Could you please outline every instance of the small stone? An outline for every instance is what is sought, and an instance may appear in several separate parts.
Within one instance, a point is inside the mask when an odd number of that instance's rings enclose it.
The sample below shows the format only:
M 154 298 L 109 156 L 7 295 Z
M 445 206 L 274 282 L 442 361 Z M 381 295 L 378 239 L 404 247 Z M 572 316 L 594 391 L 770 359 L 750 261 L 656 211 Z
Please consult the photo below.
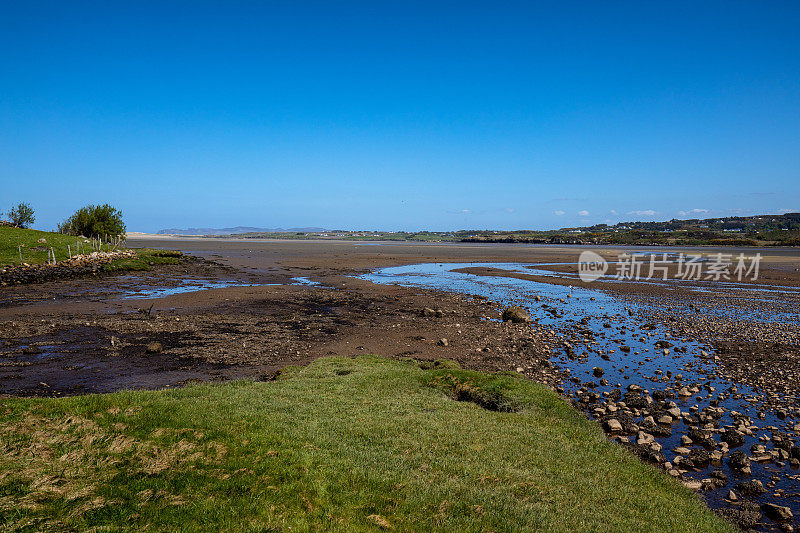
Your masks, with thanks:
M 503 322 L 511 321 L 513 323 L 528 323 L 533 322 L 531 318 L 525 310 L 520 307 L 516 306 L 512 306 L 507 308 L 503 311 L 502 318 Z
M 607 431 L 612 432 L 622 432 L 623 428 L 622 424 L 616 419 L 609 419 L 604 424 Z
M 787 507 L 781 506 L 774 504 L 768 503 L 762 504 L 762 509 L 766 515 L 774 520 L 779 521 L 788 521 L 792 520 L 793 516 L 791 510 Z
M 437 345 L 445 347 L 449 346 L 449 343 L 447 339 L 445 338 L 441 338 L 437 343 Z
M 746 496 L 757 496 L 767 492 L 763 485 L 761 481 L 754 479 L 750 479 L 752 480 L 741 482 L 735 486 L 740 493 Z
M 703 485 L 700 481 L 692 480 L 686 480 L 688 481 L 683 481 L 683 484 L 688 488 L 695 491 L 700 490 L 703 486 Z
M 655 439 L 653 435 L 640 430 L 637 435 L 637 443 L 642 444 L 649 444 L 653 443 Z
M 738 497 L 734 491 L 733 490 L 729 490 L 728 496 L 728 500 L 733 501 L 738 501 Z
M 163 349 L 163 348 L 160 342 L 154 341 L 149 343 L 148 343 L 146 347 L 146 352 L 149 353 L 161 353 Z
M 750 465 L 750 461 L 746 454 L 740 450 L 737 450 L 732 453 L 728 461 L 730 468 L 737 470 L 741 470 Z

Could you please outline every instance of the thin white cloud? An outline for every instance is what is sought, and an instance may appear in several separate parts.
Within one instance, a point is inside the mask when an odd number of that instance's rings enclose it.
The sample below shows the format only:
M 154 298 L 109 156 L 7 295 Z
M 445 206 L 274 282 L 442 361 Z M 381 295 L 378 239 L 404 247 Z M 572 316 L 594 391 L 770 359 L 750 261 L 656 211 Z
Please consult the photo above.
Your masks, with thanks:
M 471 210 L 467 209 L 463 209 L 459 212 L 462 214 L 471 214 L 472 212 Z
M 555 210 L 554 213 L 555 215 L 560 216 L 564 215 L 565 213 L 565 211 L 561 210 Z
M 656 214 L 656 211 L 652 210 L 636 210 L 628 212 L 628 215 L 647 216 L 652 216 Z
M 611 211 L 610 209 L 610 214 L 616 216 L 618 214 L 616 210 L 612 209 Z
M 704 209 L 696 208 L 686 211 L 680 211 L 677 213 L 681 216 L 686 216 L 696 214 L 701 214 L 708 213 L 711 211 L 708 209 Z
M 589 214 L 590 214 L 588 210 L 582 210 L 578 212 L 579 217 L 580 216 L 589 216 Z

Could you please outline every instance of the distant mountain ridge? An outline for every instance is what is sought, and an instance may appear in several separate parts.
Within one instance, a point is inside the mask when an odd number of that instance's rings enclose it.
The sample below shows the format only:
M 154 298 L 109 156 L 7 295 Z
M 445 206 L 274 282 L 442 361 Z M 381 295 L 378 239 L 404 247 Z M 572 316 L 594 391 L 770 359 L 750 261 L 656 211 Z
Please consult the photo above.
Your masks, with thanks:
M 316 232 L 327 231 L 323 228 L 314 227 L 292 228 L 263 228 L 238 226 L 229 228 L 190 228 L 184 229 L 172 228 L 159 230 L 157 234 L 163 235 L 167 234 L 180 235 L 228 235 L 249 233 L 288 232 Z

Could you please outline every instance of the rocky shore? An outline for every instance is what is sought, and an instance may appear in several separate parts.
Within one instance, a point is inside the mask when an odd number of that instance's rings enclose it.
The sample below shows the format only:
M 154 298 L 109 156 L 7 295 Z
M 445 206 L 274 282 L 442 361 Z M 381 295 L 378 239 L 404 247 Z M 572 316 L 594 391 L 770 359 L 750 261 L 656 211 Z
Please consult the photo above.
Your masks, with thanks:
M 11 265 L 0 268 L 0 286 L 34 283 L 64 279 L 70 279 L 81 276 L 96 274 L 102 266 L 116 260 L 136 257 L 136 252 L 132 250 L 104 252 L 94 252 L 87 254 L 76 255 L 68 259 L 52 263 Z

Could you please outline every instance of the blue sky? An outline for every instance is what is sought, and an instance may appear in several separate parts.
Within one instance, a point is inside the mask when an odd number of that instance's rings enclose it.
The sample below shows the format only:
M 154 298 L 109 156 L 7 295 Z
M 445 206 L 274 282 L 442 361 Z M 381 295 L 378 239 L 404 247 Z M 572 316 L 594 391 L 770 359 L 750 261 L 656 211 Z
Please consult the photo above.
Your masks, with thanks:
M 600 222 L 800 211 L 800 2 L 302 2 L 198 2 L 0 2 L 0 211 L 21 200 L 37 208 L 37 227 L 48 230 L 83 204 L 109 202 L 123 209 L 130 230 L 153 231 L 166 227 L 293 226 L 364 229 L 550 228 Z

